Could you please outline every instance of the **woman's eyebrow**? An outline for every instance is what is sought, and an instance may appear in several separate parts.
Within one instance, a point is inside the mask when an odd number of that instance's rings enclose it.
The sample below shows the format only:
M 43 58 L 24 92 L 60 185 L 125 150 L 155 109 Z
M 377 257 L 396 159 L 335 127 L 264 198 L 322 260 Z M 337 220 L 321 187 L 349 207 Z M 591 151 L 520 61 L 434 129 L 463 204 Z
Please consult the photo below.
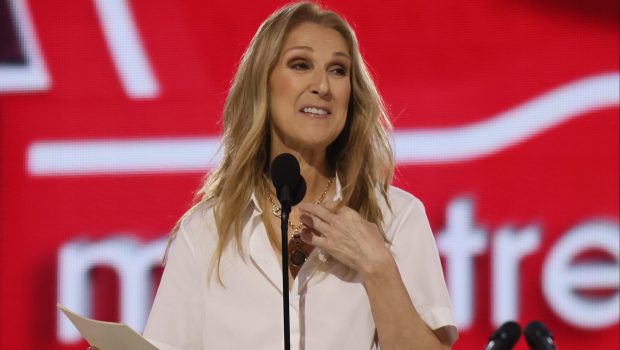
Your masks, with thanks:
M 303 46 L 295 46 L 287 48 L 282 52 L 285 53 L 291 50 L 297 50 L 295 49 L 306 50 L 312 52 L 314 52 L 314 49 L 311 47 L 301 45 Z M 341 51 L 337 51 L 333 53 L 333 56 L 337 56 L 344 57 L 350 60 L 351 60 L 350 56 L 346 53 Z
M 338 56 L 348 58 L 346 59 L 351 60 L 350 56 L 347 53 L 339 51 L 335 51 L 337 52 L 334 52 L 333 56 Z
M 314 52 L 313 48 L 312 48 L 308 46 L 292 46 L 294 47 L 290 47 L 284 50 L 283 53 L 287 52 L 287 51 L 299 49 L 306 50 L 312 52 Z

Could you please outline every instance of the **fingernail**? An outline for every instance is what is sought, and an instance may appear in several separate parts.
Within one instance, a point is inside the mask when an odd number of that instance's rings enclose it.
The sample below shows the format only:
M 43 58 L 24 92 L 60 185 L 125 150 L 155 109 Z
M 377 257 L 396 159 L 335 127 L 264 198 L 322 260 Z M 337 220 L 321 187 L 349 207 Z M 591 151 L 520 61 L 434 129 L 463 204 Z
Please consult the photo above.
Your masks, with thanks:
M 312 218 L 309 216 L 305 214 L 301 214 L 300 217 L 300 221 L 304 224 L 308 226 L 312 226 Z
M 302 241 L 306 243 L 310 243 L 311 241 L 310 237 L 308 237 L 308 233 L 303 231 L 300 233 L 300 237 Z

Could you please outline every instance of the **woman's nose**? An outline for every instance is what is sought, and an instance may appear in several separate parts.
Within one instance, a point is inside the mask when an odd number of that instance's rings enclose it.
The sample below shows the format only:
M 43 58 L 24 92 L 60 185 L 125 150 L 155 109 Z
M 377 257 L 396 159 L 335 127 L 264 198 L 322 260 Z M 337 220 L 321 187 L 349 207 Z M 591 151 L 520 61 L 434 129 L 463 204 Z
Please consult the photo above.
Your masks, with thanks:
M 330 88 L 329 83 L 328 76 L 326 72 L 317 72 L 312 83 L 311 90 L 312 93 L 318 95 L 322 98 L 328 98 L 330 95 Z

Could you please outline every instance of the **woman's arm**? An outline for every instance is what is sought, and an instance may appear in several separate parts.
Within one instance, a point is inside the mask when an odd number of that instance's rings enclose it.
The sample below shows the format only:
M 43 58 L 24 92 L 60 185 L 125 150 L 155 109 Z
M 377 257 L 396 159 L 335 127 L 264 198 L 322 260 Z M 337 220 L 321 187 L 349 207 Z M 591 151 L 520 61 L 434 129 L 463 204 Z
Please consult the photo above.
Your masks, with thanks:
M 445 332 L 439 331 L 435 334 L 422 319 L 415 308 L 403 282 L 396 264 L 390 255 L 386 260 L 386 264 L 367 276 L 363 283 L 367 293 L 377 330 L 379 343 L 382 350 L 391 349 L 450 349 L 450 340 Z
M 202 298 L 206 275 L 200 267 L 204 265 L 198 259 L 196 237 L 188 221 L 195 220 L 199 216 L 193 215 L 183 221 L 177 234 L 168 258 L 145 328 L 143 335 L 149 342 L 161 349 L 201 349 L 204 318 L 204 308 Z

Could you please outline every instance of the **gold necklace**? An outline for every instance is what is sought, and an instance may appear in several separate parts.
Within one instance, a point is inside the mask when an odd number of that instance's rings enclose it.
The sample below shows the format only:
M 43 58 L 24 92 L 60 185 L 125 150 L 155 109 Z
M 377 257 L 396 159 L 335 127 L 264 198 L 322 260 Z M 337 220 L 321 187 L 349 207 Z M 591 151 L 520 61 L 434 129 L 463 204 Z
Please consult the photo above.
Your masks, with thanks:
M 281 217 L 281 205 L 277 204 L 274 200 L 270 190 L 268 188 L 267 193 L 268 199 L 272 206 L 272 211 L 273 215 L 279 218 Z M 322 203 L 324 200 L 331 185 L 333 181 L 334 177 L 333 176 L 328 179 L 327 184 L 319 198 L 313 203 L 318 205 Z M 293 231 L 292 233 L 293 237 L 298 237 L 301 231 L 305 226 L 303 223 L 295 224 L 289 219 L 288 224 Z
M 289 218 L 288 225 L 292 230 L 292 237 L 289 242 L 288 247 L 288 252 L 289 268 L 292 275 L 295 278 L 299 270 L 306 260 L 312 250 L 311 246 L 301 240 L 300 233 L 305 226 L 303 223 L 293 224 Z M 272 213 L 277 217 L 281 217 L 281 206 L 275 203 L 270 190 L 267 188 L 267 196 L 272 206 Z M 321 195 L 314 203 L 319 205 L 324 201 L 334 177 L 330 177 L 326 186 Z

